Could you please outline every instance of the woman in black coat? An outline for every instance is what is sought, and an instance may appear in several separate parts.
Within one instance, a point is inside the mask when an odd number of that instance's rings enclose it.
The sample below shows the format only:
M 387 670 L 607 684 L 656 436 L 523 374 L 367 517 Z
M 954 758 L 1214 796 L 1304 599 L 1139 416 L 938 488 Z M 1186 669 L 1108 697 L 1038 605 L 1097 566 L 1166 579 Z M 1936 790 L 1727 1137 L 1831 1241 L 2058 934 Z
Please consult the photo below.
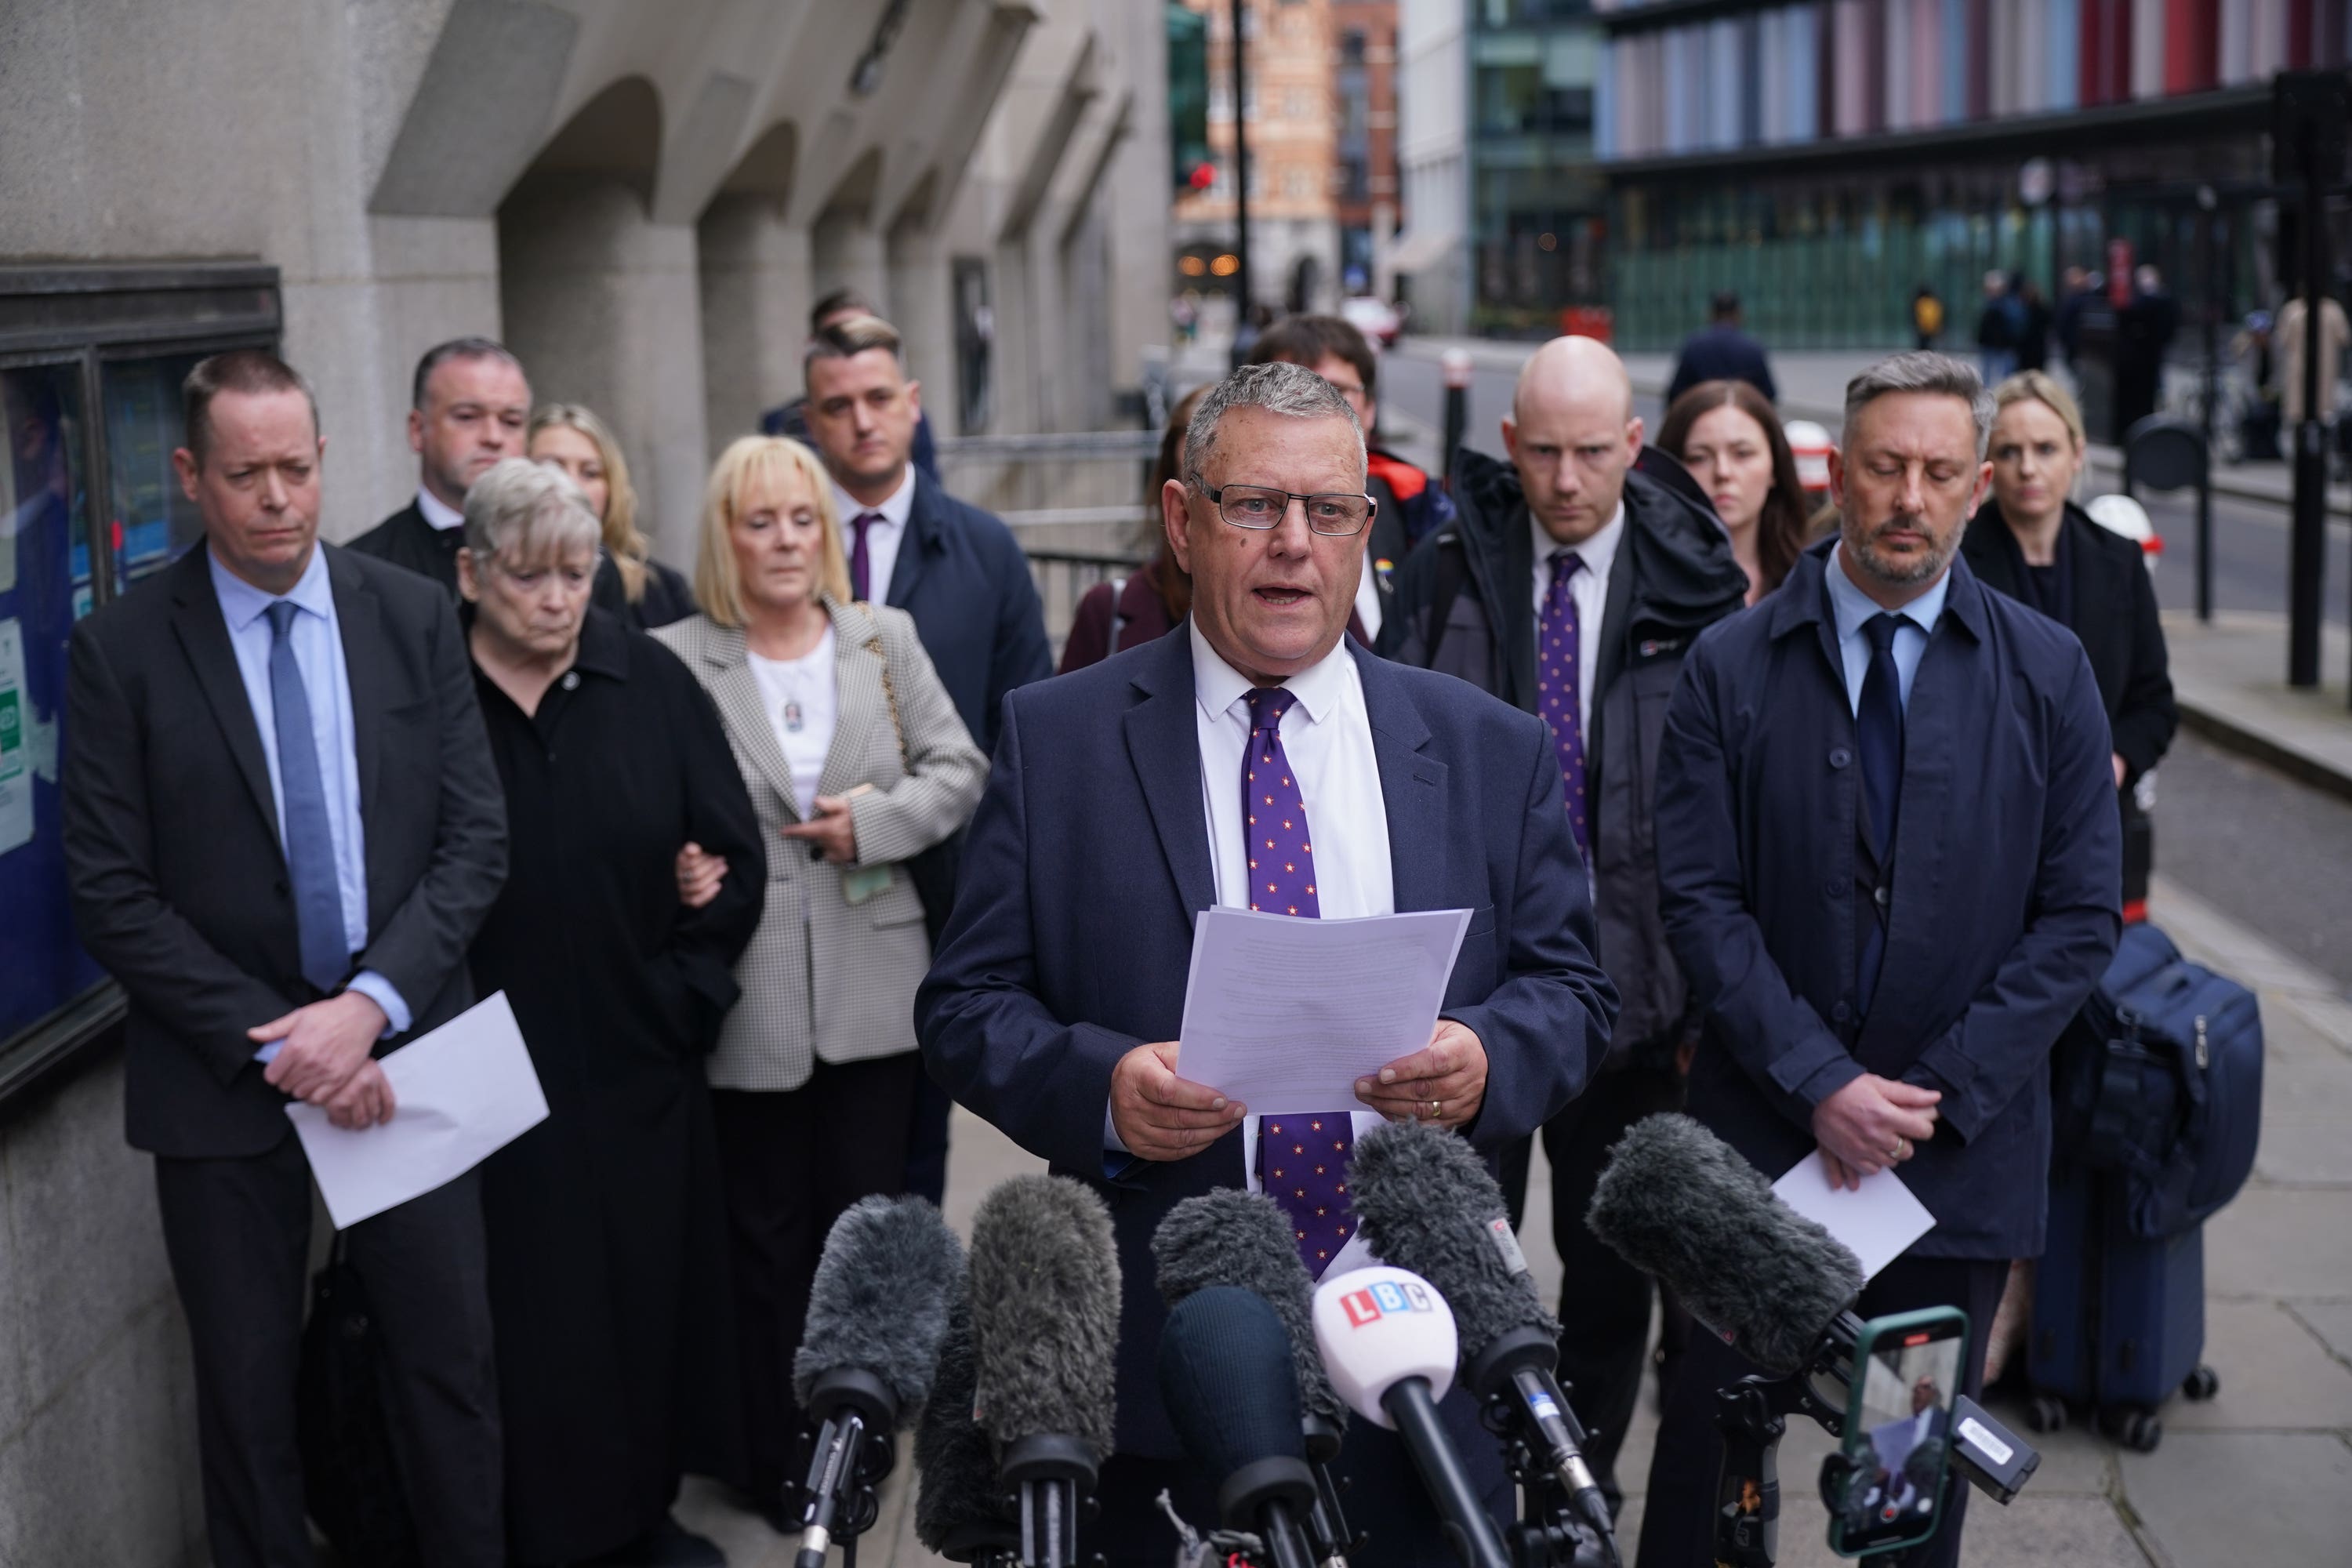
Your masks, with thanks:
M 667 1515 L 684 1468 L 733 1468 L 730 1366 L 709 1359 L 731 1346 L 724 1221 L 703 1059 L 738 994 L 731 969 L 761 919 L 767 871 L 756 817 L 716 710 L 694 678 L 669 650 L 590 604 L 599 525 L 575 486 L 554 468 L 518 458 L 493 467 L 469 490 L 460 576 L 480 705 L 507 799 L 510 870 L 469 954 L 477 986 L 507 993 L 546 1095 L 550 1117 L 485 1163 L 484 1207 L 506 1455 L 508 1539 L 517 1564 L 605 1559 L 719 1564 L 717 1549 L 685 1533 Z M 725 858 L 717 894 L 693 909 L 680 902 L 675 863 L 688 842 Z
M 2085 441 L 2081 416 L 2072 397 L 2046 373 L 2024 371 L 1996 388 L 1996 416 L 1989 447 L 1993 468 L 1991 500 L 1975 515 L 1964 537 L 1963 552 L 1978 578 L 2073 629 L 2087 654 L 2112 728 L 2113 764 L 2117 788 L 2126 789 L 2158 764 L 2179 726 L 2165 643 L 2153 589 L 2138 545 L 2098 525 L 2067 499 L 2084 460 Z

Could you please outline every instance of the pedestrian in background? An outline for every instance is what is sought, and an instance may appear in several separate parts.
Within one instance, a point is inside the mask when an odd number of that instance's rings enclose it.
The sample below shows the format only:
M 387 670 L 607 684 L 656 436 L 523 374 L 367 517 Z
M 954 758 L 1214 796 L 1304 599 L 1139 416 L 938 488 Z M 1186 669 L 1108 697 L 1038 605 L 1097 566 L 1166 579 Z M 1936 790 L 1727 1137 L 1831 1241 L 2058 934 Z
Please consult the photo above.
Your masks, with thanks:
M 506 994 L 533 1061 L 551 1115 L 485 1162 L 482 1186 L 505 1436 L 508 1539 L 518 1564 L 604 1562 L 719 1568 L 719 1549 L 679 1527 L 668 1514 L 689 1453 L 709 1471 L 733 1460 L 725 1226 L 704 1061 L 739 991 L 731 969 L 761 919 L 766 874 L 761 830 L 712 703 L 673 653 L 591 602 L 604 528 L 577 486 L 548 465 L 510 458 L 478 478 L 467 495 L 467 545 L 458 561 L 477 690 L 505 795 L 510 839 L 508 879 L 469 951 L 476 985 Z M 684 908 L 674 891 L 674 857 L 689 841 L 726 858 L 729 870 L 712 900 Z
M 163 1235 L 192 1351 L 206 1539 L 216 1568 L 287 1568 L 312 1563 L 296 1393 L 315 1200 L 309 1161 L 286 1110 L 295 1100 L 322 1108 L 337 1126 L 361 1131 L 391 1120 L 395 1098 L 377 1058 L 451 1020 L 476 1000 L 465 954 L 506 873 L 506 814 L 450 599 L 417 575 L 317 540 L 323 444 L 306 381 L 267 351 L 242 348 L 201 360 L 184 385 L 185 445 L 172 455 L 182 489 L 205 521 L 205 543 L 74 626 L 69 660 L 63 836 L 80 942 L 123 988 L 124 1115 L 131 1145 L 152 1153 Z M 505 1562 L 499 1430 L 478 1172 L 344 1228 L 338 1237 L 368 1300 L 393 1456 L 422 1563 L 499 1568 Z
M 2144 264 L 2135 270 L 2131 297 L 2117 319 L 2115 371 L 2114 437 L 2119 444 L 2139 420 L 2154 414 L 2160 404 L 2164 359 L 2178 326 L 2178 306 L 2164 288 L 2159 269 Z
M 1158 499 L 1169 479 L 1180 478 L 1182 442 L 1192 412 L 1207 388 L 1205 384 L 1182 397 L 1171 410 L 1147 486 L 1148 514 L 1142 525 L 1149 559 L 1129 575 L 1091 586 L 1076 604 L 1058 672 L 1064 675 L 1168 634 L 1190 612 L 1191 581 L 1170 552 Z
M 1992 400 L 1968 365 L 1942 355 L 1907 353 L 1880 363 L 1852 381 L 1831 479 L 1843 515 L 1840 538 L 1811 548 L 1770 598 L 1700 637 L 1676 685 L 1661 746 L 1656 836 L 1665 929 L 1705 1024 L 1689 1078 L 1689 1111 L 1764 1173 L 1785 1172 L 1819 1149 L 1837 1186 L 1895 1168 L 1937 1224 L 1873 1279 L 1853 1309 L 1863 1317 L 1948 1305 L 1989 1326 L 2013 1259 L 2044 1247 L 2051 1115 L 2048 1052 L 2105 969 L 2119 935 L 2121 853 L 2105 715 L 2087 659 L 2072 634 L 1979 584 L 1958 548 L 1985 484 Z M 1643 1568 L 1697 1568 L 1713 1563 L 1714 1482 L 1721 1463 L 1715 1392 L 1758 1369 L 1711 1335 L 1696 1334 L 1665 1397 L 1638 1550 Z M 1907 1555 L 1915 1568 L 1948 1568 L 1959 1560 L 1968 1488 L 1955 1487 L 1935 1538 Z M 1981 1397 L 1985 1335 L 1972 1334 L 1960 1392 Z
M 1987 271 L 1983 282 L 1983 301 L 1979 317 L 1975 340 L 1979 351 L 1979 373 L 1984 384 L 1990 385 L 2014 371 L 2022 323 L 2021 307 L 2010 289 L 2008 278 L 1999 269 Z
M 2009 595 L 2074 631 L 2086 651 L 2112 732 L 2114 781 L 2131 814 L 2129 785 L 2156 766 L 2168 749 L 2179 724 L 2167 648 L 2152 584 L 2138 545 L 2096 524 L 2070 497 L 2087 449 L 2082 417 L 2073 397 L 2046 373 L 2028 372 L 2009 379 L 1995 389 L 1996 416 L 1990 437 L 1991 497 L 1972 520 L 1963 540 L 1963 557 L 1982 584 Z
M 809 427 L 832 480 L 831 497 L 846 534 L 848 596 L 907 611 L 971 740 L 992 753 L 1004 697 L 1012 689 L 1054 673 L 1040 600 L 1025 557 L 1008 528 L 994 515 L 957 500 L 909 459 L 921 412 L 920 385 L 907 376 L 898 333 L 886 322 L 866 315 L 833 324 L 815 336 L 804 359 Z M 906 1188 L 938 1204 L 944 1195 L 951 1101 L 926 1075 L 917 1075 Z M 936 942 L 953 901 L 958 840 L 939 843 L 911 868 L 922 895 L 928 932 Z
M 2037 284 L 2012 274 L 2012 288 L 2017 300 L 2020 322 L 2016 367 L 2021 371 L 2042 371 L 2047 368 L 2053 316 Z
M 2081 378 L 2077 362 L 2081 350 L 2081 325 L 2084 311 L 2097 306 L 2104 283 L 2097 275 L 2078 265 L 2066 267 L 2063 271 L 2053 331 L 2070 371 L 2079 384 Z
M 1777 389 L 1763 347 L 1744 331 L 1738 294 L 1727 290 L 1717 293 L 1711 300 L 1709 326 L 1685 340 L 1665 397 L 1669 405 L 1689 388 L 1707 380 L 1737 380 L 1753 385 L 1769 402 L 1777 402 Z
M 714 700 L 771 851 L 762 919 L 735 970 L 742 995 L 721 1026 L 709 1068 L 730 1237 L 748 1454 L 742 1484 L 775 1521 L 803 1416 L 791 1387 L 814 1270 L 833 1219 L 861 1197 L 905 1191 L 909 1126 L 919 1068 L 912 1021 L 913 995 L 930 962 L 923 907 L 906 862 L 961 828 L 982 788 L 985 768 L 905 612 L 853 601 L 830 479 L 808 448 L 782 437 L 742 437 L 722 453 L 709 481 L 696 574 L 701 613 L 653 634 L 682 658 Z
M 526 456 L 561 469 L 579 486 L 600 524 L 602 547 L 591 602 L 641 631 L 671 623 L 695 612 L 691 589 L 682 574 L 652 558 L 650 541 L 636 524 L 638 500 L 619 440 L 601 417 L 581 404 L 555 404 L 543 406 L 532 416 L 527 433 Z
M 1734 555 L 1748 578 L 1748 604 L 1780 586 L 1810 537 L 1806 499 L 1786 434 L 1772 406 L 1745 382 L 1705 382 L 1685 393 L 1667 410 L 1656 445 L 1685 466 L 1706 492 L 1717 515 L 1730 536 Z
M 1279 321 L 1258 339 L 1251 353 L 1250 363 L 1291 363 L 1313 370 L 1333 384 L 1357 415 L 1367 442 L 1368 489 L 1377 507 L 1366 536 L 1367 570 L 1360 584 L 1351 629 L 1368 646 L 1375 643 L 1394 589 L 1393 574 L 1412 549 L 1454 517 L 1454 507 L 1444 488 L 1429 474 L 1376 444 L 1379 354 L 1355 324 L 1337 316 L 1299 315 Z
M 2280 309 L 2272 340 L 2281 350 L 2273 356 L 2279 367 L 2278 395 L 2285 424 L 2290 427 L 2302 421 L 2304 405 L 2304 365 L 2307 334 L 2305 298 L 2298 295 Z M 2331 296 L 2323 296 L 2320 315 L 2320 349 L 2317 411 L 2322 422 L 2331 422 L 2335 416 L 2347 341 L 2352 341 L 2352 328 L 2341 305 Z
M 1553 1238 L 1569 1280 L 1559 1303 L 1561 1374 L 1589 1436 L 1584 1453 L 1613 1509 L 1621 1496 L 1613 1463 L 1634 1411 L 1647 1348 L 1652 1284 L 1591 1235 L 1584 1217 L 1607 1152 L 1635 1120 L 1681 1104 L 1682 1051 L 1693 1029 L 1683 981 L 1660 925 L 1654 818 L 1657 743 L 1677 669 L 1701 631 L 1743 607 L 1751 588 L 1724 528 L 1704 505 L 1630 469 L 1643 440 L 1624 366 L 1608 347 L 1590 338 L 1560 337 L 1543 346 L 1524 366 L 1502 434 L 1508 467 L 1465 448 L 1459 464 L 1461 516 L 1407 563 L 1382 649 L 1395 660 L 1452 674 L 1544 719 L 1598 926 L 1596 954 L 1622 1007 L 1586 1091 L 1541 1126 L 1551 1177 Z M 1522 1215 L 1532 1144 L 1522 1138 L 1502 1149 L 1504 1186 L 1515 1226 Z
M 349 547 L 421 574 L 441 584 L 454 605 L 458 594 L 456 555 L 463 544 L 463 498 L 473 481 L 499 461 L 523 453 L 531 404 L 530 386 L 518 359 L 502 344 L 485 337 L 462 337 L 436 345 L 421 357 L 413 378 L 407 437 L 419 458 L 419 486 L 410 503 L 352 542 Z
M 1934 348 L 1944 326 L 1945 309 L 1943 303 L 1930 285 L 1923 282 L 1915 292 L 1911 310 L 1916 347 L 1923 351 Z
M 858 289 L 845 288 L 831 290 L 816 301 L 809 317 L 812 341 L 829 328 L 860 318 L 879 318 L 882 312 Z M 806 417 L 806 395 L 767 411 L 761 419 L 761 434 L 786 437 L 814 446 L 814 440 Z M 927 410 L 918 406 L 908 452 L 909 461 L 936 482 L 940 478 L 936 444 Z

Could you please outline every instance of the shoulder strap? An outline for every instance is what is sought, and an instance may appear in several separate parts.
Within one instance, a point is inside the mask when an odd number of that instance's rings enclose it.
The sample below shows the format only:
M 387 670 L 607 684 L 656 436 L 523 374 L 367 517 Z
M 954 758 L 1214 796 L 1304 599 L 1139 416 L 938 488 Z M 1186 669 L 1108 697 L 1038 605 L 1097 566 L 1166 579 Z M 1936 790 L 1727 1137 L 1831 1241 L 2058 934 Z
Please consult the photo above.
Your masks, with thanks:
M 893 661 L 881 632 L 880 623 L 870 604 L 861 600 L 855 606 L 866 616 L 869 630 L 864 647 L 880 658 L 882 681 L 887 705 L 901 760 L 902 773 L 911 776 L 911 763 L 896 692 L 892 667 Z

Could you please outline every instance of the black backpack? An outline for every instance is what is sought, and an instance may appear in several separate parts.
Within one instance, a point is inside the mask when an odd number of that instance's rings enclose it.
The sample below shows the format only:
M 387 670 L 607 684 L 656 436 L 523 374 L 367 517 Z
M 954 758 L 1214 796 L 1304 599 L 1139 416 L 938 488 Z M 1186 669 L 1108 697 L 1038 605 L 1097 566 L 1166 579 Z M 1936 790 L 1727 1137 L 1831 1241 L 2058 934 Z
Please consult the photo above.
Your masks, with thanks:
M 298 1439 L 303 1465 L 307 1511 L 348 1568 L 422 1568 L 415 1531 L 399 1478 L 382 1386 L 383 1357 L 380 1329 L 373 1320 L 360 1277 L 339 1237 L 326 1265 L 314 1278 L 312 1310 L 303 1334 L 298 1384 Z

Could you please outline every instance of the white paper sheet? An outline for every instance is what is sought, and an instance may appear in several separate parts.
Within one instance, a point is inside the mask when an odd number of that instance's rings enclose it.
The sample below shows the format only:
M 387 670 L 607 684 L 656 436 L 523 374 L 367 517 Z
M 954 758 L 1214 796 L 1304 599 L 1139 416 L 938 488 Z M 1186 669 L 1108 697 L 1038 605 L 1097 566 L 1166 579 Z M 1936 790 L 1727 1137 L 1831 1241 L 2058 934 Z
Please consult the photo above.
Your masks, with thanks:
M 1867 1280 L 1935 1226 L 1933 1217 L 1892 1169 L 1863 1179 L 1857 1190 L 1832 1187 L 1818 1148 L 1774 1184 L 1773 1192 L 1793 1209 L 1821 1224 L 1859 1258 Z
M 381 1061 L 397 1102 L 392 1121 L 360 1131 L 336 1128 L 322 1109 L 298 1101 L 286 1106 L 338 1230 L 423 1194 L 461 1175 L 550 1114 L 544 1095 L 508 1000 L 502 990 Z
M 1220 906 L 1206 910 L 1196 924 L 1177 1071 L 1186 1079 L 1215 1089 L 1260 1115 L 1316 1111 L 1356 1105 L 1355 1080 L 1427 1046 L 1471 912 L 1464 909 L 1343 920 L 1307 920 Z

